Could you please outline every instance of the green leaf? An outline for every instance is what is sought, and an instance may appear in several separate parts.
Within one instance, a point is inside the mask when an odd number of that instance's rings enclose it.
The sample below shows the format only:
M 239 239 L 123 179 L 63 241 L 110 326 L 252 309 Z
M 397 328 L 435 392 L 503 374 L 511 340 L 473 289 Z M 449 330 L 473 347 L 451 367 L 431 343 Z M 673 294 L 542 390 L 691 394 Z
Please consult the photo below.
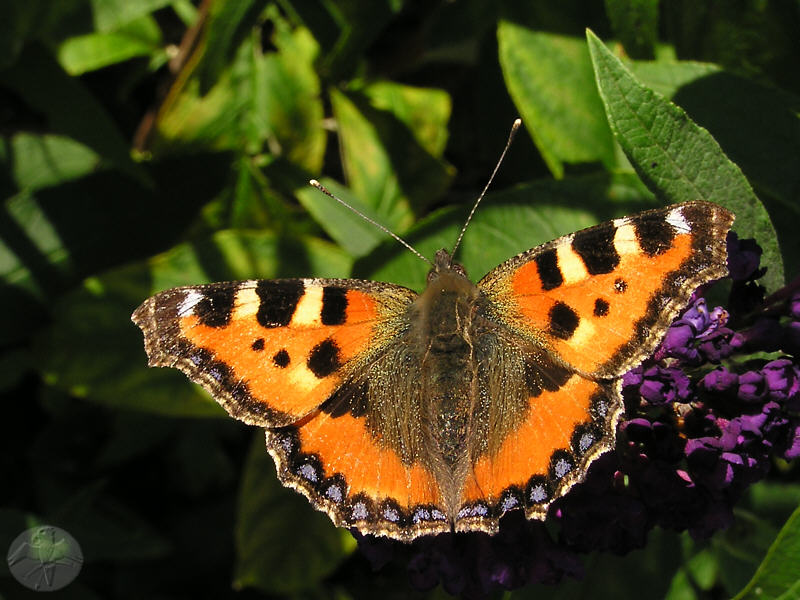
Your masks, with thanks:
M 449 113 L 449 97 L 437 90 L 401 90 L 401 86 L 385 84 L 376 89 L 368 88 L 362 94 L 354 93 L 346 94 L 335 89 L 331 90 L 331 103 L 338 127 L 344 171 L 351 191 L 380 216 L 380 222 L 393 231 L 401 232 L 411 224 L 414 213 L 429 205 L 443 193 L 450 181 L 452 169 L 421 146 L 409 126 L 414 126 L 421 140 L 431 136 L 422 132 L 428 127 L 441 131 Z M 376 97 L 378 105 L 382 104 L 388 108 L 381 110 L 370 101 L 370 96 Z
M 737 506 L 734 510 L 736 518 L 732 527 L 714 537 L 712 541 L 712 547 L 719 563 L 719 583 L 723 584 L 730 595 L 739 590 L 751 579 L 775 538 L 782 523 L 775 525 L 765 518 Z
M 66 72 L 71 75 L 78 75 L 121 62 L 137 56 L 149 56 L 161 50 L 161 32 L 155 20 L 150 17 L 143 17 L 113 31 L 92 33 L 67 39 L 58 47 L 57 54 L 59 62 Z
M 648 59 L 654 58 L 658 32 L 658 22 L 659 0 L 605 0 L 606 11 L 615 34 L 622 42 L 628 55 L 633 58 Z
M 7 0 L 0 5 L 0 70 L 14 63 L 26 42 L 29 38 L 34 37 L 43 18 L 51 9 L 51 3 L 46 0 Z
M 560 179 L 564 174 L 564 163 L 573 164 L 599 162 L 610 168 L 616 165 L 613 139 L 603 112 L 603 106 L 592 84 L 593 76 L 589 55 L 584 44 L 577 38 L 545 32 L 537 32 L 511 22 L 501 21 L 498 27 L 499 57 L 508 90 L 544 160 L 555 177 Z
M 358 215 L 309 185 L 304 185 L 294 192 L 299 201 L 328 235 L 339 245 L 352 256 L 357 258 L 367 254 L 388 237 L 385 233 Z M 321 182 L 329 191 L 363 214 L 382 224 L 382 217 L 347 188 L 328 178 L 324 178 Z
M 403 85 L 388 81 L 380 81 L 371 84 L 364 89 L 364 93 L 369 99 L 372 106 L 380 110 L 389 112 L 405 125 L 421 148 L 434 157 L 441 158 L 447 143 L 448 133 L 447 127 L 452 108 L 450 98 L 446 91 L 429 88 L 422 88 Z
M 723 72 L 721 68 L 715 64 L 687 61 L 631 61 L 627 64 L 634 76 L 653 91 L 667 98 L 672 99 L 685 86 L 691 85 L 694 81 Z
M 790 483 L 778 480 L 773 482 L 767 481 L 761 481 L 749 487 L 747 492 L 748 504 L 756 514 L 778 526 L 782 525 L 800 503 L 800 483 Z
M 692 122 L 684 111 L 639 83 L 630 72 L 603 44 L 592 32 L 586 31 L 599 89 L 612 130 L 633 166 L 646 185 L 665 201 L 707 200 L 731 209 L 738 216 L 734 228 L 741 238 L 754 237 L 763 249 L 762 265 L 768 266 L 768 272 L 762 280 L 769 290 L 775 290 L 783 284 L 783 266 L 775 232 L 767 213 L 738 167 L 729 160 L 709 133 Z
M 353 77 L 359 64 L 364 58 L 370 44 L 381 34 L 402 7 L 400 0 L 349 0 L 345 2 L 309 2 L 305 0 L 284 0 L 281 4 L 282 8 L 293 15 L 297 22 L 301 22 L 309 28 L 322 47 L 318 70 L 328 81 L 343 81 Z
M 182 374 L 172 369 L 147 369 L 141 334 L 130 321 L 130 314 L 146 297 L 157 291 L 181 285 L 200 284 L 215 281 L 296 276 L 344 277 L 350 272 L 350 258 L 330 244 L 314 239 L 299 241 L 280 238 L 270 233 L 222 231 L 209 238 L 180 245 L 143 263 L 134 264 L 86 280 L 80 289 L 67 295 L 53 306 L 53 325 L 37 338 L 36 351 L 42 375 L 45 381 L 76 396 L 117 408 L 133 409 L 171 415 L 194 416 L 222 415 L 223 411 L 197 386 L 190 384 Z
M 768 209 L 777 232 L 787 274 L 800 271 L 800 239 L 793 225 L 800 216 L 800 205 L 796 200 L 796 190 L 800 188 L 800 170 L 794 167 L 800 163 L 800 97 L 720 69 L 714 64 L 674 62 L 634 62 L 630 66 L 635 76 L 654 90 L 680 105 L 696 123 L 708 130 L 726 153 L 743 171 Z
M 201 95 L 203 95 L 220 81 L 221 75 L 239 52 L 243 41 L 250 35 L 266 5 L 266 0 L 241 0 L 234 2 L 218 2 L 210 4 L 203 42 L 202 59 L 194 75 L 199 80 Z
M 205 94 L 201 94 L 199 80 L 191 78 L 179 92 L 168 98 L 157 116 L 150 148 L 154 155 L 185 152 L 199 148 L 217 150 L 239 150 L 243 147 L 241 120 L 253 96 L 234 93 L 238 85 L 228 71 L 221 75 L 217 85 Z
M 90 148 L 100 156 L 135 178 L 145 181 L 146 177 L 143 169 L 132 161 L 128 143 L 104 108 L 78 80 L 70 77 L 44 48 L 34 44 L 26 47 L 17 63 L 0 73 L 0 82 L 21 96 L 30 107 L 44 115 L 52 131 L 68 136 Z
M 197 214 L 198 208 L 217 193 L 228 174 L 230 158 L 225 154 L 197 154 L 187 158 L 164 161 L 153 165 L 148 174 L 156 183 L 154 188 L 146 187 L 117 170 L 105 170 L 55 186 L 20 193 L 4 202 L 0 220 L 0 272 L 4 309 L 0 314 L 0 344 L 27 338 L 47 322 L 46 312 L 60 294 L 92 273 L 156 252 L 174 241 L 176 236 Z
M 326 133 L 322 126 L 324 113 L 320 91 L 320 82 L 314 66 L 319 50 L 316 42 L 305 28 L 288 29 L 285 22 L 277 21 L 273 40 L 279 50 L 256 58 L 252 112 L 261 134 L 259 139 L 266 140 L 267 146 L 273 154 L 282 156 L 294 164 L 313 174 L 318 174 L 322 167 L 326 141 Z
M 750 583 L 736 596 L 734 600 L 794 600 L 800 597 L 800 572 L 797 568 L 800 564 L 800 508 L 798 508 L 788 520 L 778 535 Z
M 184 152 L 195 147 L 224 148 L 256 156 L 265 151 L 289 161 L 300 169 L 317 176 L 321 169 L 327 137 L 322 124 L 324 114 L 318 77 L 313 67 L 318 51 L 317 44 L 304 28 L 291 28 L 284 20 L 276 18 L 273 23 L 275 29 L 272 40 L 277 52 L 262 53 L 260 31 L 254 31 L 241 45 L 229 64 L 224 66 L 208 91 L 204 91 L 199 75 L 193 75 L 168 98 L 158 115 L 152 149 L 157 153 Z
M 172 0 L 90 0 L 91 8 L 96 28 L 100 32 L 108 32 L 120 29 L 132 22 L 172 3 Z
M 265 448 L 263 434 L 259 432 L 254 439 L 244 472 L 240 495 L 236 529 L 237 559 L 235 567 L 234 585 L 238 588 L 254 587 L 268 594 L 293 594 L 316 587 L 326 576 L 330 574 L 355 550 L 355 541 L 347 530 L 336 528 L 325 514 L 313 509 L 307 500 L 294 491 L 284 487 L 277 480 L 274 465 Z
M 68 137 L 53 135 L 37 135 L 26 133 L 18 133 L 10 138 L 9 142 L 4 148 L 0 148 L 0 163 L 7 165 L 17 189 L 30 192 L 40 188 L 52 186 L 91 173 L 100 163 L 100 157 L 88 147 Z

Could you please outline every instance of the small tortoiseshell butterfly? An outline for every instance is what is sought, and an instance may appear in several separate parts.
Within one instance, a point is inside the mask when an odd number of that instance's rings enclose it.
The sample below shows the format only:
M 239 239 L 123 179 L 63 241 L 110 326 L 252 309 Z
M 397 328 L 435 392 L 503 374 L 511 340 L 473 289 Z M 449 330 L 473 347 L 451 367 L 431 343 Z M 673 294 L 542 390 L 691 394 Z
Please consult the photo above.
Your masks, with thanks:
M 394 284 L 348 279 L 294 279 L 230 282 L 170 289 L 147 299 L 131 317 L 143 331 L 150 365 L 176 367 L 207 389 L 234 418 L 266 428 L 266 443 L 282 482 L 306 495 L 315 507 L 327 513 L 336 525 L 407 541 L 422 535 L 453 531 L 497 531 L 499 518 L 507 511 L 522 508 L 528 518 L 544 519 L 549 505 L 583 478 L 591 462 L 615 445 L 615 430 L 622 408 L 620 377 L 654 351 L 668 327 L 699 285 L 727 274 L 725 239 L 734 217 L 729 211 L 708 202 L 688 202 L 608 222 L 557 239 L 511 258 L 473 284 L 447 251 L 439 250 L 422 294 Z

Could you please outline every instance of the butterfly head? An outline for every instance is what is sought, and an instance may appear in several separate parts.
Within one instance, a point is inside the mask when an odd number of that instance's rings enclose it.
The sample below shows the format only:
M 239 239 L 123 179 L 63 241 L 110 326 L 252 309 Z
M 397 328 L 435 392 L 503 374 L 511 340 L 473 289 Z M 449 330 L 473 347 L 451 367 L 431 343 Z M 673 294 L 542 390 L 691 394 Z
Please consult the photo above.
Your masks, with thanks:
M 466 271 L 462 265 L 453 261 L 452 254 L 443 248 L 436 252 L 433 268 L 428 273 L 427 280 L 429 284 L 443 277 L 453 277 L 466 279 L 467 275 Z

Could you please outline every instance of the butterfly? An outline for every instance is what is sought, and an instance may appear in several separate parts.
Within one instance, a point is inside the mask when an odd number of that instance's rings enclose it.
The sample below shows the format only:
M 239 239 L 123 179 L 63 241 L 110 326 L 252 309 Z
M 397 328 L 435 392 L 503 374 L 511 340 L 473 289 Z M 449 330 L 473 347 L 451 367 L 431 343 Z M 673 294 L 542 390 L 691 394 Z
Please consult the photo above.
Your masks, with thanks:
M 131 318 L 142 329 L 150 366 L 176 367 L 205 388 L 234 418 L 266 429 L 266 443 L 282 483 L 301 492 L 337 525 L 405 541 L 427 534 L 470 531 L 497 532 L 500 517 L 510 510 L 521 509 L 529 519 L 544 519 L 551 503 L 583 479 L 592 461 L 615 446 L 616 427 L 622 411 L 621 376 L 650 356 L 697 286 L 727 275 L 725 239 L 735 217 L 728 210 L 708 202 L 686 202 L 611 221 L 557 239 L 508 259 L 474 284 L 447 250 L 438 251 L 421 294 L 397 285 L 353 279 L 288 279 L 227 282 L 168 289 L 144 301 Z

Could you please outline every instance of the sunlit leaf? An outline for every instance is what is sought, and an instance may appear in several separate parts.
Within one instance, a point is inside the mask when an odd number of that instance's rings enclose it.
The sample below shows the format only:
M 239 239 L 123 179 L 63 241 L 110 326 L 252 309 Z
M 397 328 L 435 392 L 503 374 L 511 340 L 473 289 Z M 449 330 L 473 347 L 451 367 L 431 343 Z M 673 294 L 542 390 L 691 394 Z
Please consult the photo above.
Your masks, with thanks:
M 681 109 L 638 82 L 633 76 L 593 33 L 588 32 L 587 36 L 599 87 L 612 129 L 620 144 L 642 180 L 658 195 L 668 201 L 706 200 L 717 203 L 734 211 L 738 215 L 734 228 L 741 238 L 754 237 L 765 251 L 761 263 L 769 268 L 763 282 L 772 291 L 783 283 L 783 266 L 775 232 L 767 213 L 738 167 L 729 160 L 708 132 L 694 124 Z
M 58 49 L 58 59 L 65 71 L 71 75 L 77 75 L 98 69 L 139 56 L 149 56 L 161 50 L 161 31 L 153 18 L 143 17 L 113 31 L 92 33 L 67 39 Z
M 535 31 L 511 22 L 501 21 L 498 31 L 500 61 L 509 92 L 542 156 L 555 177 L 560 178 L 564 173 L 564 164 L 599 162 L 608 167 L 615 166 L 613 139 L 603 112 L 602 101 L 591 85 L 593 77 L 591 62 L 585 44 L 577 38 L 540 31 Z

